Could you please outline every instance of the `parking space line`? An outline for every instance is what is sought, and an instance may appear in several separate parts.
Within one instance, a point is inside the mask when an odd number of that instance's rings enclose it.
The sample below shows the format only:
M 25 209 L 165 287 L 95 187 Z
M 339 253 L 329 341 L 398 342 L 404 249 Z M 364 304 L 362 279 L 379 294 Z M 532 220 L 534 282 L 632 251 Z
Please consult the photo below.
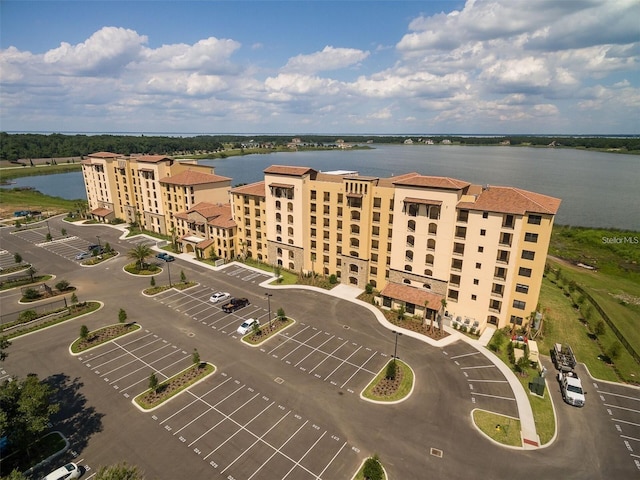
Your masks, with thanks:
M 611 404 L 604 403 L 605 406 L 610 408 L 614 408 L 618 409 L 632 412 L 637 413 L 639 413 L 640 411 L 636 409 L 626 408 L 628 407 L 623 407 Z
M 191 402 L 168 417 L 163 420 L 162 420 L 158 423 L 162 424 L 166 422 L 176 415 L 180 413 L 199 401 L 198 397 Z M 222 386 L 227 382 L 231 380 L 231 376 L 224 380 L 224 381 L 203 394 L 203 396 L 207 395 L 211 393 L 217 389 Z
M 612 418 L 610 419 L 613 421 L 619 423 L 623 423 L 631 425 L 636 427 L 640 427 L 640 424 L 620 419 Z
M 144 368 L 151 368 L 158 373 L 164 377 L 169 378 L 169 376 L 162 373 L 162 370 L 166 370 L 167 368 L 171 367 L 188 357 L 183 357 L 160 370 L 153 368 L 153 364 L 170 356 L 179 351 L 175 349 L 173 352 L 169 353 L 164 356 L 159 358 L 152 363 L 148 363 L 143 360 L 139 357 L 135 357 L 138 361 L 144 363 L 141 367 L 113 381 L 108 385 L 112 385 L 117 382 L 118 382 L 124 378 L 127 378 L 128 376 L 138 372 Z
M 506 380 L 499 380 L 479 379 L 472 379 L 468 378 L 466 379 L 470 382 L 487 383 L 508 383 L 508 381 Z
M 145 357 L 156 353 L 165 348 L 170 346 L 167 344 L 159 348 L 139 357 L 133 357 L 133 359 L 107 372 L 101 373 L 101 378 L 109 374 L 135 362 Z M 175 351 L 170 354 L 166 355 L 166 357 L 176 352 Z M 98 366 L 94 366 L 94 368 L 99 368 Z M 159 359 L 165 358 L 164 356 Z M 106 361 L 103 365 L 107 363 Z M 126 354 L 122 356 L 126 356 Z
M 619 394 L 611 392 L 600 390 L 597 392 L 606 395 L 608 395 L 622 398 L 630 400 L 640 401 L 640 397 L 633 397 Z
M 148 334 L 142 337 L 131 340 L 126 343 L 122 344 L 122 346 L 118 345 L 118 346 L 107 351 L 101 353 L 97 355 L 90 357 L 90 359 L 89 360 L 93 362 L 96 359 L 115 351 L 121 349 L 119 348 L 125 347 L 131 344 L 140 340 L 142 340 L 147 337 L 153 335 L 152 333 L 148 333 Z M 127 351 L 126 348 L 125 351 Z
M 282 478 L 282 480 L 286 479 L 289 475 L 300 463 L 307 455 L 317 444 L 325 435 L 327 432 L 326 430 L 308 449 L 302 456 Z M 317 475 L 316 478 L 320 478 Z
M 364 365 L 365 365 L 379 352 L 377 351 L 376 351 L 363 363 L 361 367 L 359 366 L 353 374 L 342 384 L 340 388 L 344 388 L 344 387 L 361 369 L 365 371 L 374 375 L 374 373 L 366 369 L 364 369 Z
M 492 364 L 488 365 L 471 366 L 465 367 L 460 367 L 461 370 L 473 369 L 490 368 L 496 368 L 496 366 Z
M 341 452 L 347 444 L 347 442 L 344 442 L 343 444 L 330 461 L 320 473 L 317 477 L 317 478 L 321 478 L 324 473 L 329 467 Z
M 309 348 L 311 348 L 311 351 L 297 363 L 293 366 L 298 366 L 298 365 L 312 354 L 316 352 L 317 351 L 321 351 L 319 352 L 327 354 L 326 353 L 318 349 L 330 341 L 336 336 L 334 335 L 328 339 L 317 347 L 311 347 L 310 345 L 304 344 Z
M 324 378 L 324 382 L 325 381 L 343 365 L 356 353 L 363 347 L 359 346 L 356 350 L 343 361 L 330 373 Z
M 280 336 L 286 338 L 284 339 L 286 340 L 279 344 L 266 354 L 270 354 L 287 343 L 288 343 L 288 341 L 294 338 L 305 331 L 311 327 L 307 326 L 301 330 L 293 335 L 291 336 L 283 334 L 280 334 Z M 302 345 L 299 345 L 296 349 L 300 347 Z M 286 358 L 287 354 L 283 359 Z
M 143 362 L 145 364 L 134 372 L 132 372 L 126 376 L 132 375 L 131 374 L 141 370 L 146 367 L 147 368 L 152 368 L 154 372 L 159 374 L 166 378 L 170 377 L 162 372 L 162 370 L 165 370 L 186 359 L 189 356 L 185 356 L 160 370 L 154 368 L 150 365 Z M 144 378 L 123 389 L 120 389 L 120 391 L 125 391 L 134 386 L 142 382 L 147 380 L 147 378 Z
M 232 439 L 248 425 L 261 415 L 276 402 L 272 402 L 248 421 L 244 425 L 231 435 L 223 442 L 219 445 L 207 455 L 202 459 L 205 460 Z M 253 446 L 261 440 L 258 437 L 253 444 L 249 447 L 231 463 L 221 471 L 221 475 L 225 471 L 232 465 Z M 259 395 L 257 394 L 239 408 L 241 408 Z
M 464 358 L 462 357 L 472 356 L 480 354 L 479 350 L 471 353 L 462 354 L 450 357 L 451 359 Z
M 473 391 L 475 392 L 471 392 L 471 395 L 476 396 L 481 396 L 494 398 L 499 399 L 507 400 L 511 401 L 515 401 L 515 398 L 506 397 L 494 395 L 480 393 Z
M 336 352 L 346 344 L 349 342 L 347 341 L 346 341 L 340 345 L 335 349 L 321 361 L 307 373 L 311 374 L 316 368 L 317 368 L 322 364 Z M 336 336 L 332 337 L 333 338 Z
M 211 405 L 207 402 L 203 400 L 203 395 L 196 395 L 191 392 L 190 393 L 203 403 L 210 407 L 210 408 L 197 417 L 177 431 L 177 433 L 186 427 L 205 414 L 211 412 L 209 411 L 215 410 L 223 415 L 223 417 L 220 421 L 203 433 L 187 446 L 191 447 L 195 442 L 199 440 L 227 419 L 227 415 L 221 412 L 214 407 L 216 407 L 229 398 L 234 395 L 239 391 L 243 389 L 247 385 L 243 385 L 213 405 Z M 232 412 L 232 414 L 239 410 L 244 404 L 237 409 Z

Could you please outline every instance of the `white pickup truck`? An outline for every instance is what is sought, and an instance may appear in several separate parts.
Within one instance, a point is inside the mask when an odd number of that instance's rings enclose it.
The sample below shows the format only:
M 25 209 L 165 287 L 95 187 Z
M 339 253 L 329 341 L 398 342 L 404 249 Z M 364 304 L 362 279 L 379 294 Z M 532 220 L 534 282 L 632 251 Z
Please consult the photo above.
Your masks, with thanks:
M 558 375 L 562 396 L 565 402 L 571 405 L 579 407 L 583 407 L 585 403 L 585 394 L 580 380 L 574 371 L 564 372 L 561 371 Z

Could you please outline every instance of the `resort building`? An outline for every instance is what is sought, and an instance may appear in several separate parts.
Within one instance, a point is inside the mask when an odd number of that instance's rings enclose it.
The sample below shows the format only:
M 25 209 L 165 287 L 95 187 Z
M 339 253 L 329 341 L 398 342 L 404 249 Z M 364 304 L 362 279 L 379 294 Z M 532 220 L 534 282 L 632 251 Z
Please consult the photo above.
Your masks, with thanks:
M 342 283 L 364 290 L 368 284 L 380 293 L 376 300 L 385 308 L 400 309 L 410 315 L 462 324 L 480 331 L 489 323 L 499 327 L 524 324 L 536 310 L 553 222 L 561 200 L 512 187 L 474 185 L 458 179 L 409 173 L 386 178 L 363 176 L 354 171 L 320 172 L 308 167 L 272 165 L 264 171 L 264 181 L 230 188 L 230 179 L 215 175 L 212 168 L 162 157 L 122 157 L 104 152 L 90 156 L 82 163 L 92 215 L 102 219 L 120 218 L 129 222 L 140 219 L 144 228 L 174 236 L 180 250 L 201 257 L 228 259 L 248 257 L 298 273 L 333 276 Z

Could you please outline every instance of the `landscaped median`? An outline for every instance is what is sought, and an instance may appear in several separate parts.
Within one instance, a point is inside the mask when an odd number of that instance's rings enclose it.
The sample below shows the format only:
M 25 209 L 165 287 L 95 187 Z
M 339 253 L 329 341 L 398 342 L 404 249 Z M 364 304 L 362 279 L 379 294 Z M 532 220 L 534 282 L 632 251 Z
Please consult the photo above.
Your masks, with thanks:
M 94 348 L 107 342 L 139 330 L 142 327 L 136 323 L 120 323 L 103 327 L 97 330 L 91 332 L 87 331 L 83 333 L 81 328 L 81 336 L 72 343 L 70 347 L 70 353 L 73 355 L 78 355 L 89 349 Z
M 256 347 L 267 341 L 270 338 L 294 324 L 295 320 L 286 316 L 279 316 L 270 322 L 262 326 L 257 325 L 252 331 L 242 337 L 241 341 L 253 347 Z
M 361 398 L 368 401 L 376 403 L 387 404 L 398 403 L 408 398 L 413 391 L 415 383 L 415 374 L 409 365 L 397 359 L 392 359 L 380 372 L 376 377 L 361 393 Z
M 519 419 L 498 414 L 484 410 L 474 409 L 471 414 L 473 422 L 481 432 L 496 442 L 504 445 L 516 447 L 522 447 L 521 430 L 521 423 Z
M 213 364 L 202 362 L 198 362 L 160 383 L 156 383 L 158 378 L 153 373 L 150 378 L 150 385 L 149 389 L 139 395 L 132 400 L 133 404 L 143 411 L 150 411 L 160 406 L 195 384 L 203 380 L 214 373 L 216 368 Z

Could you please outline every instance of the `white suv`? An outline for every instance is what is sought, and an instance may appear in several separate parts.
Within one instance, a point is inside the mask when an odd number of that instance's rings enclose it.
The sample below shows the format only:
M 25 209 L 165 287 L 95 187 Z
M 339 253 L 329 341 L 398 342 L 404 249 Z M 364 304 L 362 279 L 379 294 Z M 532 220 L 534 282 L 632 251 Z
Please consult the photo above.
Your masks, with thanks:
M 239 334 L 244 335 L 251 331 L 253 328 L 254 324 L 258 325 L 260 324 L 258 320 L 250 318 L 244 322 L 238 327 L 237 332 Z
M 78 467 L 75 463 L 69 463 L 59 468 L 47 475 L 43 480 L 65 480 L 76 479 L 80 477 L 80 471 Z
M 230 298 L 230 294 L 226 292 L 217 292 L 212 295 L 211 294 L 210 300 L 211 302 L 216 303 L 227 299 Z

